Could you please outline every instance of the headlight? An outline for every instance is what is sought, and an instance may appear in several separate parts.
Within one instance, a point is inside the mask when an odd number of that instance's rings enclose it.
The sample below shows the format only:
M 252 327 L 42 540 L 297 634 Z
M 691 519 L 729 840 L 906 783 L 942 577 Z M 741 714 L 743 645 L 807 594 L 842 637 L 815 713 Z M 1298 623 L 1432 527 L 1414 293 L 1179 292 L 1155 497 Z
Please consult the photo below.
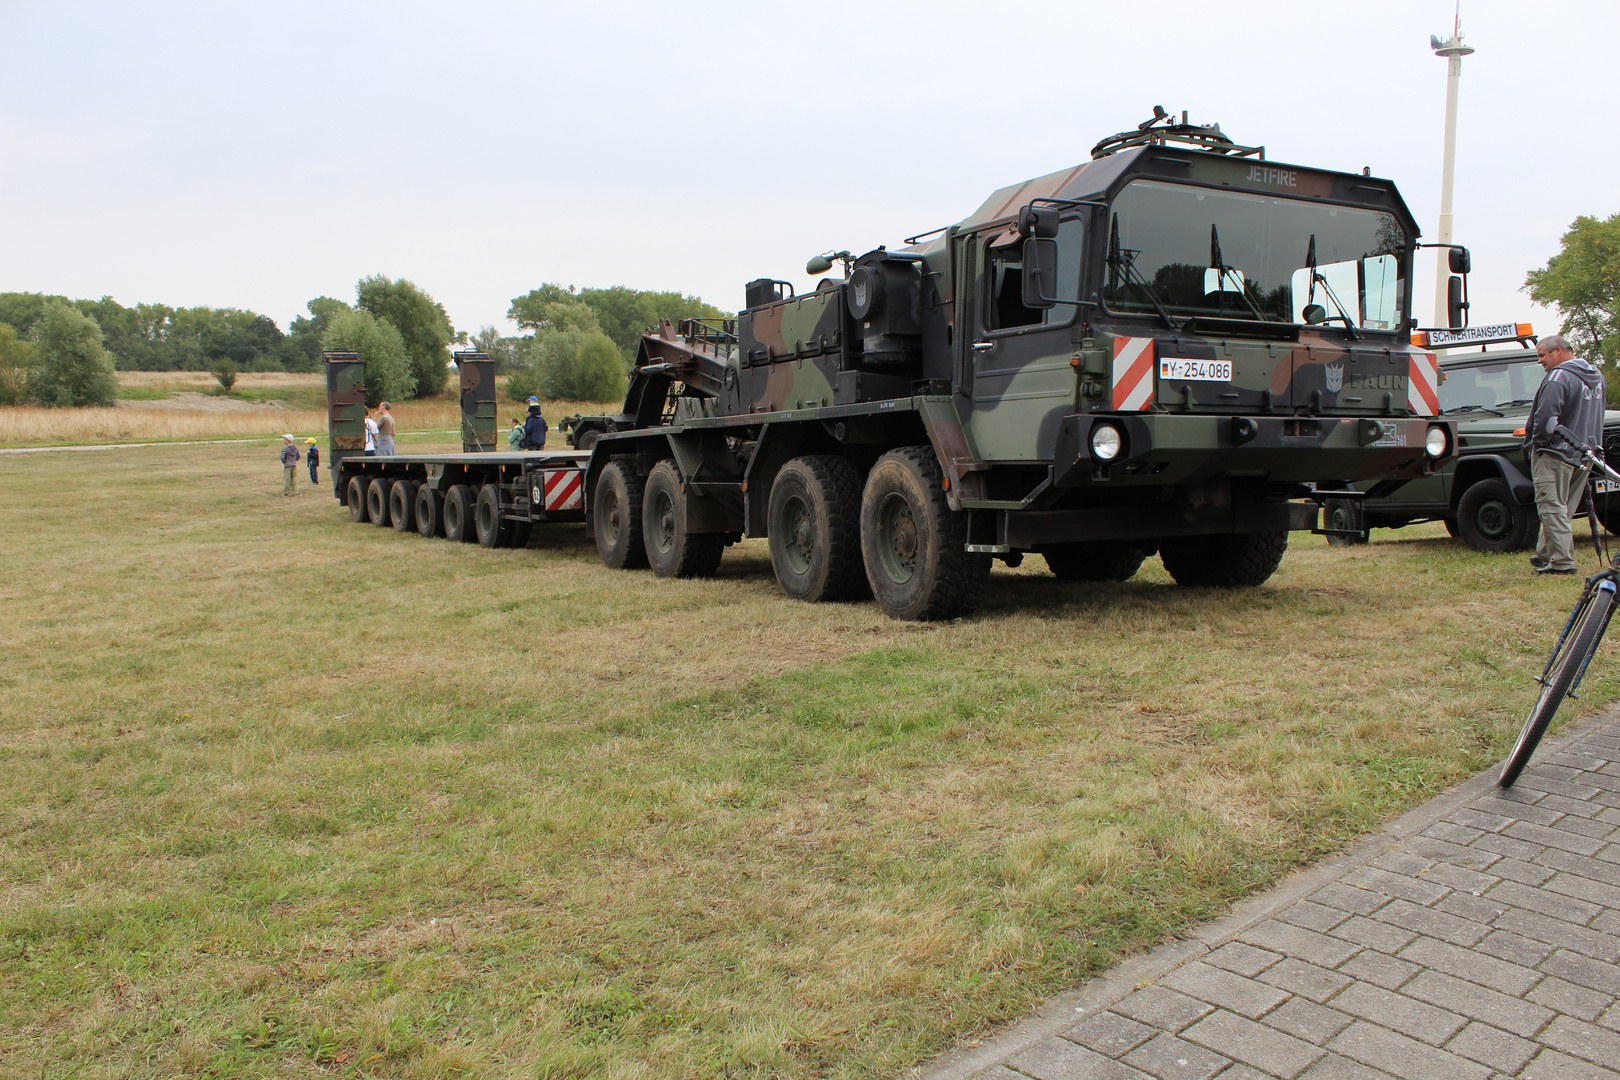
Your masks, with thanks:
M 1432 458 L 1439 458 L 1445 455 L 1449 448 L 1450 437 L 1446 428 L 1439 426 L 1430 426 L 1427 431 L 1425 442 L 1425 451 Z
M 1094 458 L 1104 461 L 1109 461 L 1119 456 L 1123 448 L 1123 438 L 1119 429 L 1112 424 L 1102 423 L 1093 428 L 1090 438 L 1091 453 Z

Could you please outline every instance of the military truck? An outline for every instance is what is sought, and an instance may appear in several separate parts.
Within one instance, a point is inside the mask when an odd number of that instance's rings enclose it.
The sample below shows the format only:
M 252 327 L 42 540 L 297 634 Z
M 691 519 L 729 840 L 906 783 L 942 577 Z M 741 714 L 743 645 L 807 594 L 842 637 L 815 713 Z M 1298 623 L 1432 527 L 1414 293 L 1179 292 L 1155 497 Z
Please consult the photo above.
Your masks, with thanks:
M 1443 521 L 1449 532 L 1479 552 L 1513 552 L 1534 547 L 1539 526 L 1528 459 L 1522 441 L 1534 396 L 1545 374 L 1536 360 L 1534 329 L 1529 323 L 1483 325 L 1460 331 L 1436 330 L 1413 335 L 1415 345 L 1452 350 L 1441 356 L 1440 414 L 1457 419 L 1459 454 L 1427 476 L 1409 480 L 1363 481 L 1355 486 L 1366 491 L 1363 501 L 1328 500 L 1325 510 L 1329 544 L 1364 543 L 1371 528 L 1400 528 L 1413 523 Z M 1600 523 L 1612 532 L 1620 532 L 1620 493 L 1611 498 L 1608 481 L 1599 480 L 1596 502 Z M 1620 412 L 1610 410 L 1605 413 L 1604 446 L 1610 460 L 1620 459 Z M 1454 351 L 1465 344 L 1471 351 Z
M 843 267 L 804 296 L 786 282 L 762 277 L 745 286 L 746 307 L 735 320 L 666 322 L 641 340 L 623 409 L 597 437 L 583 466 L 586 524 L 606 565 L 680 578 L 713 575 L 727 546 L 744 536 L 765 537 L 781 590 L 806 602 L 873 595 L 886 613 L 901 619 L 944 619 L 972 611 L 995 558 L 1014 566 L 1033 553 L 1061 580 L 1127 580 L 1155 553 L 1180 585 L 1244 587 L 1264 583 L 1281 563 L 1290 531 L 1316 529 L 1320 501 L 1361 496 L 1350 482 L 1427 476 L 1456 453 L 1456 424 L 1438 416 L 1436 354 L 1410 342 L 1411 268 L 1419 230 L 1391 180 L 1268 162 L 1264 150 L 1156 109 L 1154 119 L 1096 145 L 1088 162 L 997 191 L 964 220 L 855 257 L 844 251 L 811 260 L 812 275 Z M 540 510 L 530 475 L 549 466 L 526 459 L 485 480 L 495 515 L 525 521 Z M 408 467 L 370 457 L 368 471 Z M 475 464 L 443 461 L 466 478 Z

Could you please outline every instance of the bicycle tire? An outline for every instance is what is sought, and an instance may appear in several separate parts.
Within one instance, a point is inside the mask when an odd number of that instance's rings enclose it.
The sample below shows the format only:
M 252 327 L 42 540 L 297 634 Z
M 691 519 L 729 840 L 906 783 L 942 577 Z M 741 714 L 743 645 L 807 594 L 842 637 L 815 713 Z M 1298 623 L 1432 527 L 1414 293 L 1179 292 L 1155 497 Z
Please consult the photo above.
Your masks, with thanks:
M 1596 649 L 1606 627 L 1615 598 L 1614 591 L 1599 587 L 1585 600 L 1585 610 L 1579 613 L 1570 632 L 1560 644 L 1544 679 L 1541 693 L 1526 720 L 1515 746 L 1504 764 L 1498 781 L 1500 787 L 1507 788 L 1514 784 L 1528 763 L 1557 710 Z

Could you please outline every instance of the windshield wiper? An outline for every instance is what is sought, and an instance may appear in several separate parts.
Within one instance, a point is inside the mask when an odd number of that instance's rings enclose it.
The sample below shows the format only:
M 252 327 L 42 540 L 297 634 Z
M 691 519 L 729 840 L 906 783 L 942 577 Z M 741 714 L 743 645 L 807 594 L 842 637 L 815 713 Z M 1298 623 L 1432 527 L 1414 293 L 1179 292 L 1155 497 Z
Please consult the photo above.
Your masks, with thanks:
M 1111 233 L 1107 263 L 1111 271 L 1116 275 L 1122 271 L 1126 282 L 1134 286 L 1146 296 L 1159 316 L 1170 330 L 1181 329 L 1163 305 L 1154 289 L 1134 267 L 1134 258 L 1137 252 L 1120 248 L 1118 218 L 1116 212 L 1112 217 Z
M 1490 412 L 1498 416 L 1503 416 L 1504 414 L 1495 408 L 1473 404 L 1466 404 L 1442 410 L 1442 415 L 1449 415 L 1455 413 L 1478 411 L 1483 411 Z
M 1531 405 L 1534 402 L 1534 398 L 1526 398 L 1522 399 L 1517 399 L 1504 403 L 1503 407 L 1507 408 Z
M 1356 331 L 1353 321 L 1325 278 L 1317 272 L 1316 238 L 1314 233 L 1310 236 L 1307 254 L 1307 267 L 1310 272 L 1311 281 L 1307 299 L 1307 307 L 1313 302 L 1316 285 L 1320 282 L 1325 293 L 1339 311 L 1339 316 L 1325 316 L 1324 321 L 1342 320 L 1348 335 L 1353 340 L 1359 340 L 1360 336 Z
M 1220 305 L 1221 315 L 1225 314 L 1225 286 L 1229 274 L 1237 268 L 1224 264 L 1216 224 L 1212 222 L 1211 229 L 1211 259 L 1210 268 L 1218 271 L 1217 288 L 1217 298 Z M 1239 285 L 1238 294 L 1260 322 L 1267 321 L 1261 310 L 1254 303 L 1247 291 L 1248 287 L 1247 281 L 1240 275 L 1233 275 L 1234 283 Z

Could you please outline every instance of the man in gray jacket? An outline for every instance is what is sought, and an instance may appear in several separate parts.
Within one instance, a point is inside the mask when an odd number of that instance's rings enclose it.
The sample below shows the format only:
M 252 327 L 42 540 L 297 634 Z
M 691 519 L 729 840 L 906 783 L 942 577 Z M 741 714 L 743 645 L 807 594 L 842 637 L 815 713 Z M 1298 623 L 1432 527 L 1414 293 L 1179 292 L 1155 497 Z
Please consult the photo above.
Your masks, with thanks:
M 1547 434 L 1548 421 L 1552 419 L 1592 445 L 1601 445 L 1606 382 L 1592 365 L 1576 357 L 1566 338 L 1554 335 L 1542 338 L 1537 345 L 1538 361 L 1547 374 L 1536 393 L 1526 430 L 1525 445 L 1531 459 L 1535 495 L 1541 526 L 1535 555 L 1530 559 L 1537 575 L 1567 576 L 1576 574 L 1570 520 L 1580 507 L 1588 475 L 1576 451 L 1561 436 Z

